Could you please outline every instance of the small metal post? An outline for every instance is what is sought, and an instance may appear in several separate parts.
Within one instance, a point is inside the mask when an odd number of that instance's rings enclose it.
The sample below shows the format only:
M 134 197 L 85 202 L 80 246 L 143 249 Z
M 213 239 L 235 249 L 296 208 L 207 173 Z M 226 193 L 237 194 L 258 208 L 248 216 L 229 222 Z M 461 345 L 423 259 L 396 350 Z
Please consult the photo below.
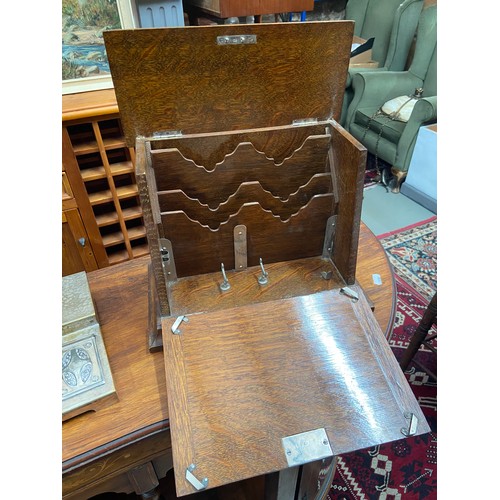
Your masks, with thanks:
M 223 278 L 223 282 L 220 284 L 220 288 L 222 291 L 226 291 L 230 289 L 230 284 L 227 279 L 227 277 L 225 271 L 224 265 L 225 264 L 221 263 L 221 270 Z
M 268 273 L 265 271 L 263 263 L 262 258 L 260 258 L 259 263 L 262 273 L 260 277 L 259 275 L 258 281 L 260 285 L 264 285 L 268 283 L 268 278 L 267 280 Z

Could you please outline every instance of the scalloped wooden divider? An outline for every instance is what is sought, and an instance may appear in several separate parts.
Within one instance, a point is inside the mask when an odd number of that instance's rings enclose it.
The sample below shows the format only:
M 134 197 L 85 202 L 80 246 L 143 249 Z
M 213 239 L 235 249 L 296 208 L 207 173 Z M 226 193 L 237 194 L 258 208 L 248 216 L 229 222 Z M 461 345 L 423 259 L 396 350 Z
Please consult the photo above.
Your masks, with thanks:
M 216 209 L 210 209 L 207 205 L 201 204 L 198 200 L 189 198 L 182 190 L 174 190 L 161 193 L 158 197 L 159 206 L 162 215 L 172 211 L 183 211 L 189 218 L 209 227 L 215 230 L 233 214 L 237 213 L 243 204 L 250 201 L 258 202 L 264 210 L 268 210 L 285 221 L 295 214 L 312 199 L 313 195 L 331 193 L 332 183 L 330 173 L 315 174 L 306 185 L 302 186 L 285 201 L 273 196 L 269 191 L 264 190 L 258 181 L 242 183 L 232 195 Z
M 151 151 L 151 155 L 158 193 L 174 188 L 182 189 L 188 197 L 197 199 L 211 208 L 215 209 L 237 191 L 240 185 L 245 182 L 259 181 L 263 189 L 284 200 L 308 182 L 314 174 L 329 172 L 327 152 L 332 138 L 328 135 L 310 137 L 289 157 L 281 165 L 277 165 L 263 153 L 256 150 L 250 142 L 241 143 L 238 148 L 212 171 L 208 171 L 202 166 L 198 166 L 192 161 L 184 157 L 180 151 L 176 149 Z
M 334 197 L 332 193 L 314 196 L 308 204 L 286 222 L 266 211 L 257 203 L 244 204 L 237 214 L 231 215 L 228 221 L 222 225 L 215 231 L 189 219 L 183 211 L 169 212 L 161 216 L 165 237 L 171 241 L 175 259 L 177 276 L 182 277 L 219 271 L 223 262 L 226 269 L 235 269 L 233 229 L 237 225 L 244 224 L 247 229 L 247 242 L 248 266 L 258 265 L 260 257 L 266 263 L 290 260 L 321 255 L 323 246 L 326 223 L 332 212 L 334 204 Z
M 178 138 L 172 138 L 156 140 L 151 143 L 152 152 L 164 149 L 178 149 L 185 158 L 189 158 L 198 165 L 203 165 L 206 169 L 211 171 L 239 146 L 242 142 L 251 142 L 258 151 L 264 152 L 267 157 L 273 159 L 275 164 L 280 164 L 287 158 L 292 156 L 296 149 L 300 148 L 310 136 L 329 134 L 328 129 L 324 124 L 314 125 L 263 129 L 247 131 L 230 132 L 223 134 L 214 134 L 194 135 Z

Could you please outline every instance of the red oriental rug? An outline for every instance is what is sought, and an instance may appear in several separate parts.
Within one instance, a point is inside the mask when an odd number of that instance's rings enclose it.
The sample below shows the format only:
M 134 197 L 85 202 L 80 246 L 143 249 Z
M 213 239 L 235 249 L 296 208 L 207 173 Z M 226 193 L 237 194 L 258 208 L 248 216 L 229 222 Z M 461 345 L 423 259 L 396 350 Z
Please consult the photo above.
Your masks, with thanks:
M 327 500 L 360 500 L 365 499 L 412 500 L 437 499 L 437 384 L 424 372 L 411 365 L 405 374 L 431 428 L 431 433 L 405 439 L 338 457 L 336 473 Z M 397 308 L 393 332 L 389 342 L 395 355 L 399 359 L 437 287 L 437 217 L 433 218 L 379 237 L 394 269 L 397 293 Z M 421 350 L 417 355 L 419 360 L 437 374 L 436 357 L 430 350 Z M 430 333 L 436 333 L 436 324 Z

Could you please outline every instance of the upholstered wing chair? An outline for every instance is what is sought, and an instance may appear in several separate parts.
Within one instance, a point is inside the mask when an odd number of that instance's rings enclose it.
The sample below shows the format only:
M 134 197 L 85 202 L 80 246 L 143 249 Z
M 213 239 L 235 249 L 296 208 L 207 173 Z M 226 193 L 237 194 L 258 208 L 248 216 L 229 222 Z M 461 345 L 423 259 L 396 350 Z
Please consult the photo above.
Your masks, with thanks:
M 392 192 L 399 192 L 399 188 L 407 173 L 420 126 L 437 122 L 437 7 L 433 4 L 422 11 L 417 31 L 415 50 L 410 67 L 407 71 L 364 72 L 355 75 L 352 82 L 354 93 L 353 99 L 348 109 L 345 128 L 366 147 L 368 151 L 391 165 L 395 181 Z M 422 97 L 416 103 L 407 122 L 398 121 L 380 112 L 380 108 L 388 101 L 396 97 L 413 95 L 418 87 L 423 89 Z
M 351 86 L 353 77 L 357 72 L 372 71 L 383 71 L 387 70 L 398 71 L 404 70 L 412 43 L 414 38 L 419 16 L 423 6 L 423 0 L 349 0 L 346 5 L 345 19 L 355 20 L 354 34 L 364 39 L 375 38 L 372 50 L 372 58 L 379 63 L 378 68 L 350 68 L 347 78 L 340 124 L 345 125 L 347 110 L 353 96 L 353 91 Z

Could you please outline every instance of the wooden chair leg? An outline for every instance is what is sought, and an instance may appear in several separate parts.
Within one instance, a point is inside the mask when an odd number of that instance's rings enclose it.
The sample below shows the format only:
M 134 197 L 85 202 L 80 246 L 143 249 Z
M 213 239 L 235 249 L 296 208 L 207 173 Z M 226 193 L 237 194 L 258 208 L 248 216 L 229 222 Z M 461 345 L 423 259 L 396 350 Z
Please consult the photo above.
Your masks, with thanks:
M 416 330 L 412 336 L 409 344 L 405 351 L 403 356 L 399 364 L 402 370 L 405 371 L 422 344 L 425 340 L 429 331 L 436 320 L 437 316 L 437 291 L 430 301 Z

